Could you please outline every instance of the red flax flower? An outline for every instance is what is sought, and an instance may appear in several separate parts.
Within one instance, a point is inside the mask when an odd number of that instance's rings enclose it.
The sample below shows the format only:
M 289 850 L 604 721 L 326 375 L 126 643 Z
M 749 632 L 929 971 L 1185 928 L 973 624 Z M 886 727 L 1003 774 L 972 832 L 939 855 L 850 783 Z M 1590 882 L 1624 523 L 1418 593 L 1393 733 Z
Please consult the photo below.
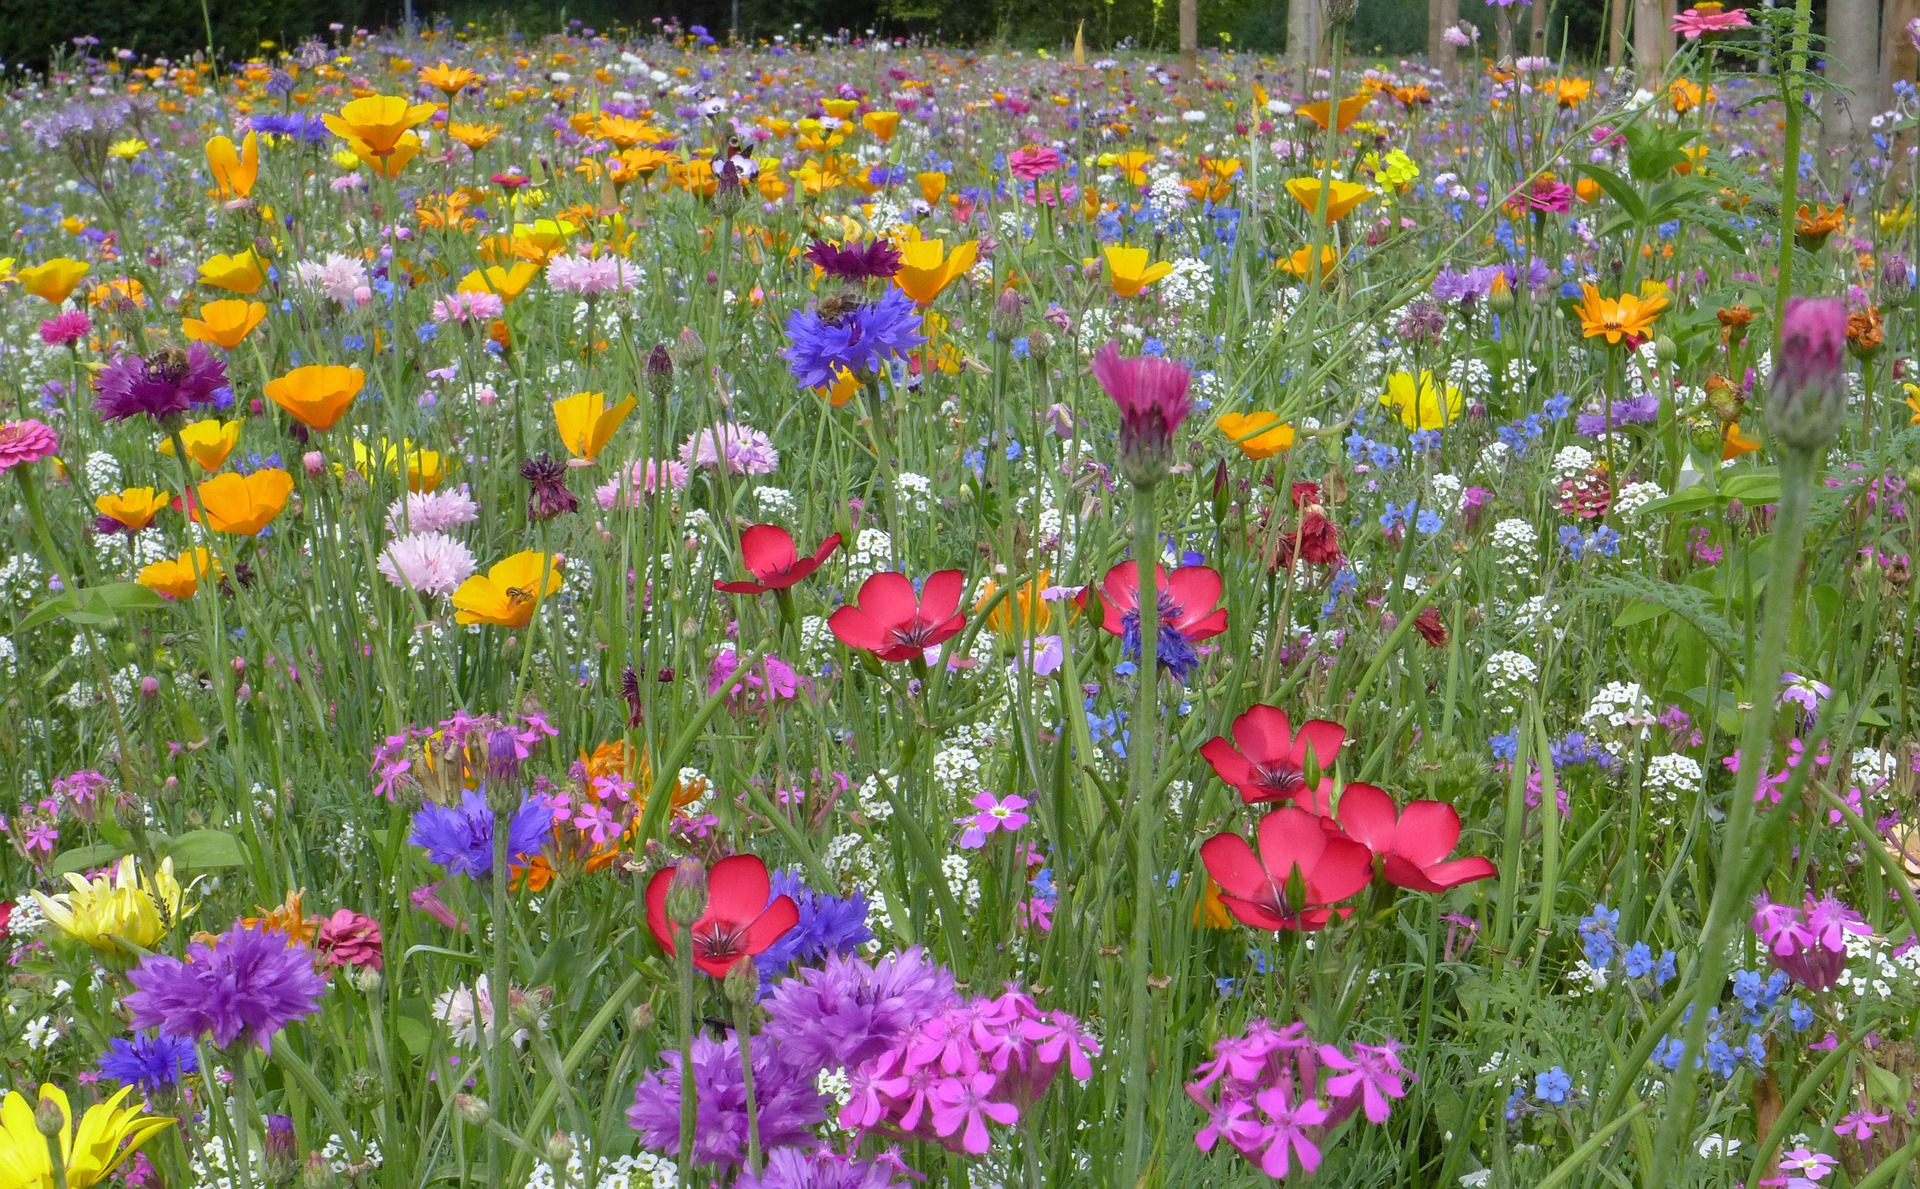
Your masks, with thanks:
M 715 590 L 727 593 L 756 595 L 772 591 L 785 591 L 809 576 L 842 544 L 839 533 L 828 536 L 810 558 L 801 558 L 791 535 L 784 529 L 771 525 L 752 525 L 744 531 L 741 541 L 742 561 L 757 581 L 715 582 Z
M 694 966 L 717 979 L 724 978 L 735 963 L 763 952 L 788 932 L 799 921 L 796 903 L 786 895 L 771 897 L 770 879 L 764 861 L 753 855 L 735 855 L 717 861 L 708 872 L 708 898 L 704 912 L 691 927 Z M 666 914 L 667 894 L 676 869 L 670 867 L 654 873 L 646 892 L 647 923 L 655 939 L 670 956 L 676 956 L 674 929 Z
M 1346 736 L 1343 726 L 1327 720 L 1307 720 L 1295 734 L 1286 712 L 1269 705 L 1257 703 L 1233 721 L 1233 744 L 1224 737 L 1214 737 L 1199 749 L 1222 781 L 1234 787 L 1248 805 L 1295 801 L 1321 815 L 1330 811 L 1332 780 L 1323 776 L 1315 788 L 1309 790 L 1304 772 L 1309 751 L 1322 772 L 1330 772 Z
M 1259 853 L 1238 834 L 1221 833 L 1201 844 L 1201 857 L 1209 874 L 1222 890 L 1221 901 L 1241 924 L 1269 930 L 1317 930 L 1325 926 L 1337 910 L 1328 907 L 1364 889 L 1372 877 L 1372 856 L 1367 847 L 1345 836 L 1326 819 L 1298 808 L 1285 806 L 1264 816 L 1258 826 Z
M 1338 810 L 1338 823 L 1347 835 L 1367 847 L 1378 861 L 1387 881 L 1397 887 L 1433 893 L 1498 875 L 1494 864 L 1483 856 L 1445 861 L 1458 841 L 1462 826 L 1457 812 L 1451 805 L 1436 801 L 1413 801 L 1397 814 L 1391 796 L 1369 784 L 1351 783 L 1343 787 Z
M 1150 356 L 1122 357 L 1116 342 L 1109 342 L 1094 355 L 1092 369 L 1095 379 L 1114 400 L 1119 410 L 1118 461 L 1122 473 L 1135 487 L 1150 487 L 1167 474 L 1171 459 L 1174 435 L 1193 407 L 1189 392 L 1191 373 L 1178 363 Z
M 1160 626 L 1157 641 L 1157 663 L 1183 682 L 1199 662 L 1192 645 L 1224 632 L 1228 624 L 1227 610 L 1218 606 L 1223 589 L 1220 573 L 1206 566 L 1182 566 L 1169 573 L 1164 567 L 1155 565 L 1155 588 L 1158 593 Z M 1141 653 L 1139 596 L 1140 586 L 1136 562 L 1129 560 L 1114 566 L 1097 586 L 1104 630 L 1122 638 L 1124 655 L 1137 661 Z M 1088 591 L 1083 591 L 1078 600 L 1084 608 Z
M 838 640 L 850 648 L 872 652 L 879 660 L 897 663 L 924 658 L 925 651 L 960 633 L 966 618 L 957 611 L 965 581 L 963 571 L 955 569 L 935 572 L 925 580 L 923 591 L 917 594 L 907 576 L 898 572 L 881 572 L 865 580 L 852 605 L 842 606 L 829 617 L 829 626 Z

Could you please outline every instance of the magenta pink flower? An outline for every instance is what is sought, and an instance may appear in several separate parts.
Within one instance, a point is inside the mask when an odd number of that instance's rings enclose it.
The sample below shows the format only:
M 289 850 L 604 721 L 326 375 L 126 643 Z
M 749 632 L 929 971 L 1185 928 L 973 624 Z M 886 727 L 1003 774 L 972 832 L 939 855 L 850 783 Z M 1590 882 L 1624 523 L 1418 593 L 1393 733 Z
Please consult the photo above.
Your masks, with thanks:
M 961 819 L 968 827 L 961 836 L 960 845 L 966 848 L 977 848 L 985 845 L 988 835 L 997 830 L 1013 833 L 1027 824 L 1029 817 L 1023 811 L 1030 802 L 1014 794 L 1003 799 L 997 798 L 990 792 L 983 791 L 972 798 L 971 803 L 979 812 L 968 818 Z
M 1255 1102 L 1270 1120 L 1265 1136 L 1267 1147 L 1260 1164 L 1266 1174 L 1277 1179 L 1289 1176 L 1294 1158 L 1304 1171 L 1310 1174 L 1317 1169 L 1321 1161 L 1321 1152 L 1303 1129 L 1326 1122 L 1327 1111 L 1318 1101 L 1308 1097 L 1295 1105 L 1284 1087 L 1278 1087 L 1256 1094 Z
M 929 1096 L 934 1130 L 943 1139 L 961 1132 L 961 1147 L 969 1154 L 984 1155 L 989 1149 L 992 1140 L 986 1125 L 988 1120 L 1009 1126 L 1018 1122 L 1019 1112 L 1013 1105 L 991 1099 L 996 1079 L 985 1071 L 970 1076 L 948 1077 L 935 1082 Z
M 1671 28 L 1673 32 L 1682 34 L 1687 40 L 1694 40 L 1706 33 L 1749 27 L 1750 22 L 1744 10 L 1739 9 L 1702 13 L 1696 8 L 1690 8 L 1673 18 Z
M 1059 169 L 1062 163 L 1061 155 L 1054 148 L 1043 146 L 1028 146 L 1010 153 L 1008 157 L 1009 170 L 1015 178 L 1022 182 L 1032 182 L 1050 172 Z
M 1096 353 L 1091 364 L 1094 377 L 1117 404 L 1121 419 L 1118 447 L 1120 469 L 1136 487 L 1151 486 L 1166 474 L 1171 460 L 1174 435 L 1193 407 L 1189 394 L 1191 373 L 1178 363 L 1152 356 L 1122 357 L 1116 342 L 1109 342 Z
M 40 322 L 39 334 L 45 344 L 52 346 L 68 346 L 85 337 L 91 331 L 91 323 L 85 311 L 75 310 L 64 310 L 53 318 Z
M 0 473 L 19 465 L 35 462 L 55 454 L 58 449 L 58 436 L 52 428 L 37 420 L 28 419 L 0 423 Z

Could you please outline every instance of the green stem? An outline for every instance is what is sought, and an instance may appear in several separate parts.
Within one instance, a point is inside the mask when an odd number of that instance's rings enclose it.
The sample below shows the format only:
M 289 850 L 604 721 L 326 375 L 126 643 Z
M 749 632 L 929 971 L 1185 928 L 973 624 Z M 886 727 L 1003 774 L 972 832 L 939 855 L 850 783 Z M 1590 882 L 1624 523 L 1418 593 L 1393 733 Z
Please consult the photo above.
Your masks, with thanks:
M 1135 831 L 1135 880 L 1130 959 L 1129 1044 L 1123 1185 L 1137 1185 L 1148 1144 L 1146 1115 L 1149 1096 L 1148 1083 L 1151 1026 L 1150 983 L 1150 946 L 1153 918 L 1155 846 L 1159 823 L 1149 794 L 1158 724 L 1158 609 L 1156 519 L 1152 486 L 1136 486 L 1134 498 L 1134 558 L 1138 579 L 1140 654 L 1136 675 L 1136 704 L 1128 738 L 1130 799 L 1140 820 Z
M 1811 0 L 1796 0 L 1791 48 L 1781 78 L 1782 99 L 1785 105 L 1777 276 L 1774 354 L 1778 359 L 1786 304 L 1791 294 L 1803 112 L 1802 79 L 1805 70 L 1811 14 Z
M 488 1058 L 488 1073 L 493 1115 L 497 1119 L 505 1118 L 507 1105 L 506 1066 L 508 1038 L 512 1031 L 510 1019 L 510 944 L 508 918 L 509 886 L 509 812 L 495 810 L 493 832 L 492 904 L 494 959 L 488 994 L 492 1025 Z M 487 1138 L 488 1183 L 500 1185 L 500 1137 L 490 1129 Z
M 696 1096 L 692 1054 L 694 1029 L 694 990 L 693 941 L 690 925 L 678 925 L 676 941 L 676 961 L 680 993 L 679 1012 L 681 1051 L 680 1084 L 680 1184 L 694 1185 L 693 1140 L 696 1124 Z
M 1717 867 L 1718 877 L 1702 935 L 1699 960 L 1691 979 L 1692 1016 L 1685 1032 L 1683 1058 L 1669 1085 L 1667 1113 L 1647 1176 L 1657 1178 L 1656 1169 L 1671 1168 L 1692 1127 L 1697 1070 L 1690 1056 L 1703 1052 L 1708 1012 L 1721 997 L 1733 930 L 1748 898 L 1747 842 L 1754 815 L 1755 792 L 1772 750 L 1776 695 L 1797 587 L 1807 517 L 1816 470 L 1814 450 L 1790 447 L 1781 460 L 1782 489 L 1777 511 L 1762 634 L 1743 689 L 1752 706 L 1746 714 L 1740 746 L 1741 765 L 1728 808 Z
M 760 1169 L 760 1151 L 757 1118 L 757 1108 L 750 1041 L 751 1007 L 748 1003 L 735 1003 L 734 1008 L 735 1029 L 742 1069 L 747 1127 L 746 1169 L 749 1175 L 757 1177 Z

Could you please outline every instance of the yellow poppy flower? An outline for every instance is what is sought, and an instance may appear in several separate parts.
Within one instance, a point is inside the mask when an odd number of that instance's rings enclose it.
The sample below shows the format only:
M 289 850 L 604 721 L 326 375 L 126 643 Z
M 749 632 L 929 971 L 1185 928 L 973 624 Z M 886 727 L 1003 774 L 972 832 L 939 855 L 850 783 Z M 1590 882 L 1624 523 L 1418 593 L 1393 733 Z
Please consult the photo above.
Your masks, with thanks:
M 591 462 L 603 450 L 613 434 L 637 405 L 637 400 L 631 395 L 610 408 L 603 393 L 585 391 L 555 402 L 553 410 L 562 443 L 575 458 Z
M 1371 189 L 1356 183 L 1334 180 L 1328 195 L 1324 221 L 1329 226 L 1375 195 Z M 1323 181 L 1316 176 L 1288 180 L 1284 187 L 1311 215 L 1318 209 Z
M 1338 106 L 1336 132 L 1344 133 L 1354 122 L 1362 110 L 1373 101 L 1375 91 L 1367 91 L 1342 99 Z M 1330 101 L 1322 100 L 1317 102 L 1304 105 L 1296 109 L 1297 115 L 1310 121 L 1323 130 L 1327 128 L 1330 113 Z
M 260 302 L 250 302 L 235 298 L 208 303 L 202 306 L 199 318 L 182 318 L 182 329 L 186 338 L 216 345 L 229 351 L 237 347 L 266 317 L 266 306 Z
M 977 255 L 978 241 L 969 241 L 956 247 L 950 255 L 946 251 L 944 241 L 938 238 L 910 240 L 900 245 L 903 263 L 894 278 L 896 285 L 923 308 L 931 304 L 952 281 L 972 268 Z
M 383 439 L 377 452 L 362 441 L 355 440 L 351 446 L 355 471 L 368 476 L 378 467 L 397 475 L 400 469 L 400 450 L 406 450 L 406 475 L 409 489 L 415 493 L 432 492 L 443 482 L 447 474 L 446 456 L 440 452 L 415 448 L 410 440 L 397 447 L 391 442 Z M 336 476 L 345 476 L 345 466 L 337 463 L 332 466 Z
M 240 295 L 250 295 L 261 289 L 266 280 L 264 264 L 252 249 L 235 255 L 215 255 L 199 266 L 198 277 L 200 282 Z
M 52 1104 L 62 1121 L 56 1136 L 46 1137 L 38 1130 L 35 1105 L 16 1091 L 9 1091 L 0 1107 L 0 1183 L 12 1189 L 49 1189 L 59 1183 L 71 1189 L 89 1189 L 104 1182 L 145 1142 L 176 1121 L 171 1117 L 145 1115 L 145 1104 L 129 1108 L 122 1106 L 135 1087 L 126 1085 L 104 1102 L 92 1106 L 84 1113 L 76 1133 L 70 1101 L 62 1088 L 44 1083 L 39 1089 L 40 1102 Z M 62 1164 L 57 1171 L 52 1163 L 56 1151 Z
M 563 585 L 560 558 L 529 550 L 515 554 L 492 566 L 486 574 L 470 576 L 451 596 L 459 624 L 486 624 L 515 628 L 524 627 L 530 620 L 541 599 L 558 592 Z M 548 579 L 542 591 L 541 579 L 543 572 Z
M 834 98 L 822 100 L 822 107 L 830 117 L 843 121 L 849 118 L 858 107 L 858 101 L 854 100 Z
M 1217 419 L 1216 424 L 1228 438 L 1246 457 L 1256 460 L 1265 460 L 1291 448 L 1296 437 L 1292 426 L 1282 423 L 1278 415 L 1268 411 L 1257 411 L 1252 413 L 1227 413 Z
M 17 271 L 14 275 L 25 291 L 57 306 L 65 302 L 92 267 L 87 262 L 61 257 Z
M 378 176 L 391 179 L 399 177 L 404 168 L 423 149 L 423 143 L 415 133 L 406 132 L 392 149 L 384 153 L 376 153 L 364 141 L 352 140 L 347 141 L 349 149 L 360 163 L 365 165 Z
M 491 266 L 481 270 L 472 270 L 461 279 L 456 288 L 461 292 L 490 292 L 500 297 L 503 303 L 511 304 L 541 272 L 537 265 L 523 261 L 517 261 L 508 267 Z
M 210 139 L 206 146 L 206 158 L 222 199 L 248 198 L 257 179 L 259 166 L 258 135 L 250 130 L 243 138 L 237 151 L 233 142 L 228 136 L 217 136 Z
M 1147 286 L 1171 273 L 1173 264 L 1166 262 L 1149 263 L 1149 251 L 1144 248 L 1113 245 L 1105 248 L 1104 254 L 1109 270 L 1109 282 L 1116 295 L 1124 298 L 1134 296 Z
M 827 398 L 831 407 L 838 408 L 848 403 L 862 389 L 861 381 L 852 371 L 840 367 L 836 372 L 832 385 L 821 386 L 817 391 Z
M 50 896 L 36 890 L 32 893 L 46 920 L 62 933 L 99 951 L 119 950 L 121 940 L 141 949 L 152 949 L 186 913 L 181 910 L 185 894 L 174 877 L 171 858 L 163 860 L 152 876 L 143 878 L 131 854 L 90 880 L 74 872 L 64 876 L 70 890 Z
M 863 127 L 883 143 L 890 142 L 900 120 L 900 113 L 896 111 L 871 111 L 864 114 L 861 121 Z
M 191 423 L 180 428 L 180 437 L 189 457 L 205 471 L 212 472 L 220 467 L 237 444 L 243 423 L 238 420 L 223 422 L 216 418 Z M 159 449 L 162 454 L 171 455 L 175 453 L 172 438 L 160 441 Z
M 201 506 L 195 517 L 214 531 L 247 536 L 256 535 L 277 517 L 284 508 L 293 487 L 292 475 L 284 469 L 268 468 L 244 476 L 231 472 L 220 474 L 197 485 L 195 493 Z
M 1422 370 L 1417 378 L 1410 372 L 1395 372 L 1388 377 L 1387 391 L 1380 396 L 1379 403 L 1394 408 L 1404 427 L 1410 430 L 1434 430 L 1443 429 L 1457 422 L 1461 416 L 1462 402 L 1460 388 L 1449 384 L 1444 386 L 1444 392 L 1437 386 L 1432 371 Z
M 182 600 L 193 597 L 197 592 L 200 580 L 204 578 L 218 579 L 223 571 L 217 559 L 204 547 L 180 554 L 177 558 L 160 560 L 143 567 L 136 576 L 137 583 L 168 598 Z
M 346 104 L 338 114 L 323 114 L 323 122 L 337 136 L 364 147 L 366 156 L 385 157 L 393 154 L 409 130 L 428 121 L 436 110 L 433 104 L 412 104 L 402 97 L 374 95 L 356 99 Z
M 1146 184 L 1147 180 L 1145 169 L 1154 159 L 1152 154 L 1136 150 L 1120 154 L 1113 159 L 1112 164 L 1129 184 L 1138 186 Z
M 270 381 L 263 388 L 267 396 L 310 429 L 322 431 L 331 429 L 364 386 L 365 374 L 363 369 L 341 365 L 306 365 Z
M 98 496 L 93 503 L 99 513 L 134 531 L 144 529 L 159 512 L 170 505 L 171 497 L 169 493 L 150 487 L 137 487 Z

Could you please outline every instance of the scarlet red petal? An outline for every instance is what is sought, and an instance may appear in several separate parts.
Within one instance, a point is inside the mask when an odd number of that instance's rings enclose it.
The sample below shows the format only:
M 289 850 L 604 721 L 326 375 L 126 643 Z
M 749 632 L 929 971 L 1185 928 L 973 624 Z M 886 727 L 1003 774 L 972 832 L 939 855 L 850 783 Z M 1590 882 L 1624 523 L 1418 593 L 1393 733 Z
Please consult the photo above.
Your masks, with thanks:
M 1481 856 L 1474 856 L 1453 861 L 1436 864 L 1426 869 L 1425 874 L 1441 888 L 1450 888 L 1475 881 L 1497 877 L 1497 868 L 1491 860 Z
M 715 581 L 715 588 L 717 592 L 747 595 L 756 595 L 765 593 L 771 588 L 758 582 L 748 581 L 735 581 L 723 582 Z
M 655 873 L 650 879 L 645 896 L 647 921 L 650 932 L 669 956 L 674 955 L 673 928 L 666 915 L 665 904 L 673 873 L 670 867 Z
M 1218 606 L 1223 592 L 1222 578 L 1218 572 L 1207 566 L 1184 566 L 1176 569 L 1167 577 L 1164 589 L 1168 590 L 1175 605 L 1180 608 L 1177 623 L 1184 631 L 1187 623 L 1206 615 Z
M 965 573 L 957 569 L 936 571 L 928 577 L 923 586 L 919 607 L 920 616 L 926 620 L 945 619 L 954 615 L 959 605 L 965 584 Z
M 1208 839 L 1200 846 L 1200 856 L 1209 875 L 1223 891 L 1246 899 L 1266 888 L 1269 882 L 1266 872 L 1248 842 L 1238 834 L 1222 833 Z
M 1138 609 L 1138 590 L 1139 586 L 1136 563 L 1130 560 L 1115 564 L 1100 583 L 1100 596 L 1107 609 L 1108 630 L 1118 634 L 1119 619 L 1126 613 Z
M 1313 903 L 1324 905 L 1331 904 L 1353 895 L 1365 888 L 1373 877 L 1373 856 L 1366 846 L 1348 837 L 1328 837 L 1325 841 L 1325 849 L 1307 878 Z
M 1395 846 L 1397 852 L 1418 866 L 1429 867 L 1445 858 L 1458 843 L 1461 825 L 1457 811 L 1450 804 L 1436 801 L 1416 801 L 1408 805 L 1402 813 Z
M 857 606 L 843 606 L 829 615 L 828 624 L 835 637 L 850 648 L 869 651 L 879 651 L 888 641 L 886 629 Z
M 754 855 L 735 855 L 719 860 L 709 871 L 709 901 L 703 919 L 711 919 L 733 925 L 752 921 L 767 909 L 770 895 L 770 879 L 765 863 Z
M 1304 878 L 1310 878 L 1327 846 L 1327 839 L 1318 816 L 1296 807 L 1288 806 L 1270 812 L 1263 817 L 1258 828 L 1260 859 L 1275 884 L 1284 886 L 1297 865 Z
M 1224 608 L 1219 608 L 1203 618 L 1191 621 L 1183 619 L 1174 625 L 1191 641 L 1195 642 L 1209 639 L 1224 632 L 1228 625 L 1228 611 Z
M 1409 862 L 1399 855 L 1387 855 L 1383 861 L 1382 872 L 1387 881 L 1397 887 L 1413 891 L 1432 893 L 1444 891 L 1445 887 L 1430 877 L 1429 872 Z
M 906 575 L 892 570 L 871 575 L 861 587 L 856 599 L 859 608 L 877 624 L 884 628 L 903 627 L 911 623 L 917 613 L 920 600 Z
M 1252 784 L 1252 765 L 1223 737 L 1215 737 L 1201 746 L 1198 753 L 1210 763 L 1218 778 L 1237 789 Z
M 1285 712 L 1271 705 L 1256 704 L 1235 719 L 1233 726 L 1234 740 L 1250 762 L 1256 765 L 1270 764 L 1288 756 L 1292 738 L 1290 723 Z
M 745 960 L 745 955 L 737 955 L 723 959 L 702 956 L 696 953 L 694 963 L 697 969 L 717 980 L 724 979 L 729 971 L 738 961 Z
M 1316 762 L 1322 769 L 1331 769 L 1346 736 L 1345 729 L 1339 724 L 1328 720 L 1314 719 L 1302 724 L 1291 748 L 1291 753 L 1296 763 L 1304 767 L 1308 746 L 1312 749 Z
M 1397 814 L 1392 798 L 1377 786 L 1361 783 L 1349 783 L 1342 790 L 1338 807 L 1338 823 L 1347 835 L 1366 846 L 1376 855 L 1384 855 L 1394 850 L 1395 829 Z
M 763 579 L 780 574 L 789 569 L 798 558 L 796 547 L 791 535 L 783 528 L 773 525 L 752 525 L 742 533 L 741 550 L 743 564 L 758 577 Z
M 1288 920 L 1271 913 L 1257 904 L 1240 898 L 1223 894 L 1220 899 L 1222 904 L 1236 920 L 1245 925 L 1277 932 L 1292 927 Z
M 746 940 L 747 953 L 756 955 L 767 949 L 795 926 L 798 920 L 797 904 L 789 897 L 782 895 L 775 898 L 749 928 Z
M 826 537 L 811 557 L 815 568 L 824 563 L 838 548 L 842 542 L 841 534 L 836 533 Z
M 954 614 L 927 637 L 926 647 L 935 647 L 963 631 L 966 620 L 963 614 Z

